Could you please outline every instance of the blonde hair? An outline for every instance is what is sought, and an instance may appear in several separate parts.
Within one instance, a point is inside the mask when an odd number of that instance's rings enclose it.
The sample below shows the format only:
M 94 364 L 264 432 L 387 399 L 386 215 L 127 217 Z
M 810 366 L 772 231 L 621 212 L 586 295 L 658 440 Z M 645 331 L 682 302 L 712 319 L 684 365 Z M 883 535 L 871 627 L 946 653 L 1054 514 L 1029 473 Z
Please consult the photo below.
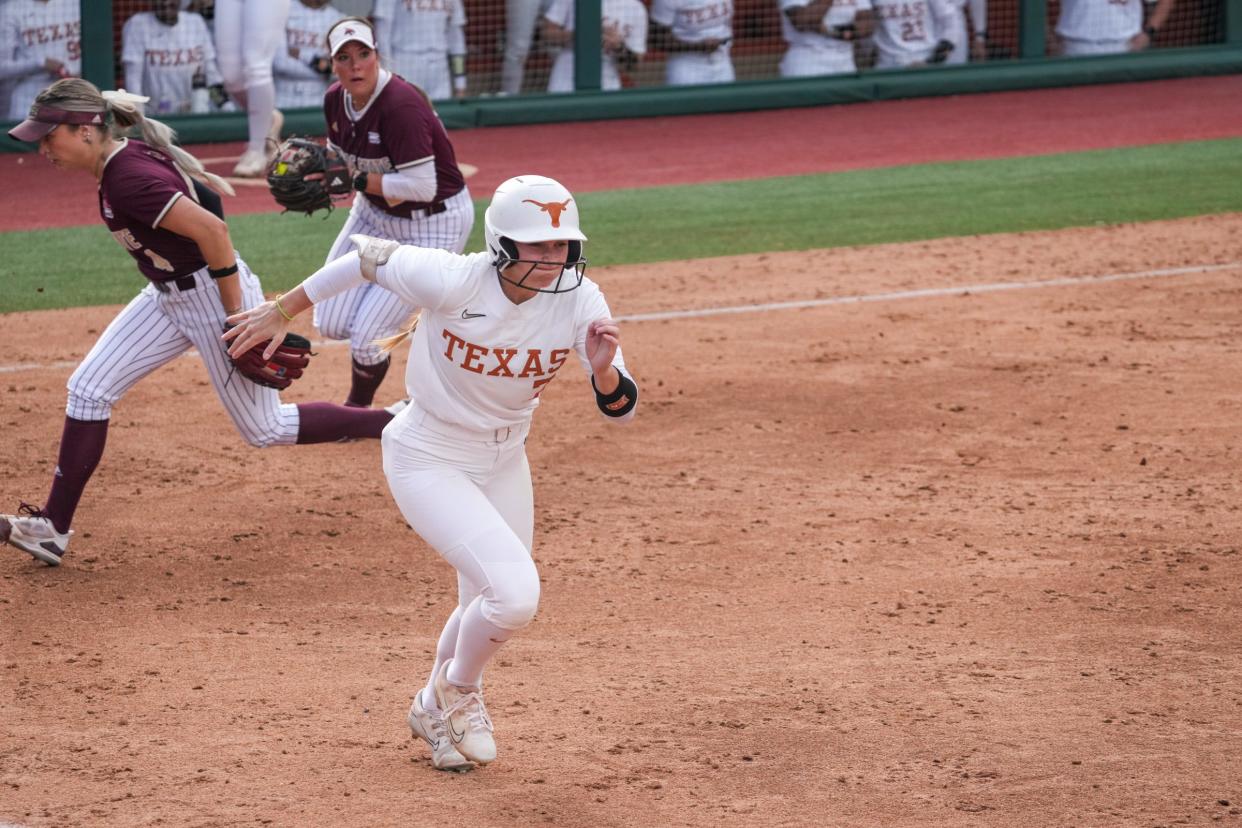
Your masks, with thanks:
M 402 330 L 391 336 L 373 341 L 378 345 L 384 353 L 390 352 L 412 335 L 418 325 L 421 315 L 421 310 L 414 313 L 407 321 Z
M 181 171 L 221 194 L 234 195 L 233 187 L 221 177 L 206 170 L 201 161 L 175 144 L 176 132 L 168 126 L 157 120 L 146 118 L 131 97 L 102 92 L 90 82 L 79 78 L 66 78 L 55 82 L 36 96 L 35 104 L 71 112 L 104 112 L 104 121 L 100 129 L 106 131 L 113 140 L 120 140 L 136 127 L 140 132 L 142 140 L 152 147 L 168 154 Z

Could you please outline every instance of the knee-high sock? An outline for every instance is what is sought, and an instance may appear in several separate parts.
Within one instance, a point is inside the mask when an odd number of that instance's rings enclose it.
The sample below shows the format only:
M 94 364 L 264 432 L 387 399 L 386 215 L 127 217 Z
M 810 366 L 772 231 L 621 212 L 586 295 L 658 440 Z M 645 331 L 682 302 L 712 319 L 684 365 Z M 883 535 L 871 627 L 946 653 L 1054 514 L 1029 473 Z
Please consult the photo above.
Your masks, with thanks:
M 377 410 L 354 408 L 324 402 L 298 403 L 299 419 L 298 444 L 306 444 L 338 441 L 344 438 L 379 438 L 393 415 L 382 409 Z
M 481 609 L 484 598 L 480 595 L 474 599 L 462 614 L 456 647 L 452 662 L 449 666 L 446 677 L 450 683 L 462 687 L 480 687 L 484 666 L 515 631 L 495 626 L 483 616 Z
M 383 361 L 374 365 L 362 365 L 356 359 L 352 360 L 351 381 L 351 389 L 345 405 L 353 407 L 367 407 L 372 404 L 376 392 L 385 377 L 392 360 L 386 357 Z
M 109 420 L 82 420 L 66 417 L 58 457 L 58 463 L 46 504 L 43 510 L 58 532 L 67 532 L 85 487 L 101 459 L 105 446 Z
M 438 703 L 435 698 L 434 681 L 443 664 L 454 656 L 459 635 L 460 623 L 462 615 L 462 609 L 458 605 L 449 617 L 444 626 L 438 641 L 433 667 L 425 689 L 422 695 L 423 705 L 430 709 L 438 709 Z
M 275 94 L 274 85 L 270 80 L 265 83 L 248 85 L 246 90 L 249 138 L 248 149 L 264 153 L 268 151 L 266 145 L 267 137 L 272 125 L 272 112 L 275 107 Z

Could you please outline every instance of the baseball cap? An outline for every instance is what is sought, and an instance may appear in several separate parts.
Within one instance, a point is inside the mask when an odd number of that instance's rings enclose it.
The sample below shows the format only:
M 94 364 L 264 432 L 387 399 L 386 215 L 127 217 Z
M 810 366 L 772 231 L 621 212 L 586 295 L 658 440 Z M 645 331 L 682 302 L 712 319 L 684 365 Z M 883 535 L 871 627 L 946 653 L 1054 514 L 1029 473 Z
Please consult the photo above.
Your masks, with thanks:
M 35 104 L 30 110 L 27 118 L 8 132 L 9 136 L 17 140 L 30 143 L 37 143 L 59 124 L 69 124 L 76 125 L 87 124 L 102 125 L 104 121 L 104 113 L 98 112 L 68 111 L 44 105 Z
M 329 54 L 334 57 L 347 42 L 356 41 L 373 50 L 376 46 L 372 29 L 366 22 L 355 18 L 346 18 L 335 25 L 328 33 Z

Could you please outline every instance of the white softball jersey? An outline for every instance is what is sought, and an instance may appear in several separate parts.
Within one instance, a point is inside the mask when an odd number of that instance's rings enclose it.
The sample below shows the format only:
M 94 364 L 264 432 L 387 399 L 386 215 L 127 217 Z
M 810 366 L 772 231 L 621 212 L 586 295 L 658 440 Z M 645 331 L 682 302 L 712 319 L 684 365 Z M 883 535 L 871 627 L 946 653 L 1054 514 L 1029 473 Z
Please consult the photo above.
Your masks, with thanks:
M 954 12 L 946 0 L 872 0 L 876 24 L 874 39 L 877 50 L 876 68 L 895 68 L 923 62 L 929 58 L 943 33 L 948 30 Z
M 49 0 L 43 3 L 32 0 L 8 0 L 0 5 L 0 79 L 13 83 L 7 117 L 11 120 L 25 119 L 38 93 L 59 78 L 46 72 L 45 61 L 50 58 L 60 61 L 68 75 L 81 76 L 81 25 L 79 0 Z
M 424 310 L 411 345 L 406 378 L 407 392 L 416 405 L 440 420 L 480 432 L 525 426 L 538 406 L 540 393 L 574 354 L 590 378 L 591 369 L 586 350 L 587 328 L 591 322 L 611 315 L 601 289 L 585 276 L 577 290 L 558 294 L 540 293 L 516 306 L 503 293 L 490 253 L 460 255 L 441 250 L 402 246 L 377 273 L 376 283 Z M 611 364 L 625 374 L 623 355 L 619 348 Z
M 852 73 L 856 71 L 854 55 L 854 42 L 832 37 L 816 32 L 799 31 L 790 21 L 787 14 L 789 10 L 802 8 L 810 4 L 811 0 L 780 0 L 782 35 L 789 46 L 780 64 L 781 75 L 786 77 Z M 853 24 L 858 12 L 872 10 L 871 0 L 836 0 L 829 8 L 822 19 L 823 26 L 827 29 Z
M 1065 43 L 1067 55 L 1110 53 L 1127 51 L 1128 41 L 1142 31 L 1143 11 L 1141 0 L 1062 0 L 1057 24 L 1055 30 Z
M 601 12 L 601 28 L 605 30 L 612 27 L 622 35 L 627 50 L 640 56 L 646 52 L 648 21 L 646 7 L 638 0 L 603 0 Z M 552 64 L 548 88 L 549 92 L 574 92 L 574 49 L 569 45 L 559 51 Z M 566 30 L 572 32 L 575 26 L 575 0 L 554 0 L 545 15 L 548 20 Z M 622 85 L 614 56 L 604 54 L 601 60 L 601 88 L 605 90 L 618 90 Z
M 452 98 L 451 74 L 449 67 L 449 55 L 466 55 L 464 30 L 467 20 L 462 0 L 377 0 L 373 11 L 376 27 L 378 51 L 391 71 L 420 87 L 434 100 Z
M 714 39 L 725 41 L 732 39 L 732 19 L 734 10 L 732 0 L 654 0 L 649 19 L 671 29 L 674 37 L 681 41 L 693 43 Z M 711 54 L 691 53 L 669 53 L 666 62 L 666 84 L 671 85 L 684 85 L 733 82 L 735 76 L 730 54 L 730 45 L 726 43 Z
M 134 14 L 127 20 L 122 31 L 122 60 L 126 68 L 125 81 L 127 91 L 151 97 L 143 111 L 152 116 L 190 112 L 193 77 L 200 73 L 207 86 L 221 83 L 212 37 L 201 15 L 189 12 L 180 12 L 176 24 L 172 26 L 161 23 L 152 12 Z
M 284 49 L 278 48 L 273 63 L 273 76 L 275 87 L 277 108 L 319 107 L 332 79 L 319 74 L 311 65 L 317 56 L 328 56 L 327 34 L 332 25 L 347 15 L 329 5 L 318 8 L 310 8 L 299 2 L 292 2 L 285 29 L 286 41 Z M 296 49 L 296 58 L 290 53 Z

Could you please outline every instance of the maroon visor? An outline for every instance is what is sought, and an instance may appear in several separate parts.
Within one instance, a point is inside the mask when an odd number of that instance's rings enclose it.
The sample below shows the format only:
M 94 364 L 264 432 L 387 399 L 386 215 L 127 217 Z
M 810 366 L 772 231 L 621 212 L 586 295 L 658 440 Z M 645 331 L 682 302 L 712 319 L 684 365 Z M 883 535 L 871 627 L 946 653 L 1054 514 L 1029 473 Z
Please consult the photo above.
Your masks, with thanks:
M 30 143 L 37 143 L 59 124 L 79 125 L 84 124 L 102 125 L 104 121 L 104 113 L 68 111 L 41 105 L 34 105 L 27 118 L 8 132 L 9 136 L 17 140 Z

